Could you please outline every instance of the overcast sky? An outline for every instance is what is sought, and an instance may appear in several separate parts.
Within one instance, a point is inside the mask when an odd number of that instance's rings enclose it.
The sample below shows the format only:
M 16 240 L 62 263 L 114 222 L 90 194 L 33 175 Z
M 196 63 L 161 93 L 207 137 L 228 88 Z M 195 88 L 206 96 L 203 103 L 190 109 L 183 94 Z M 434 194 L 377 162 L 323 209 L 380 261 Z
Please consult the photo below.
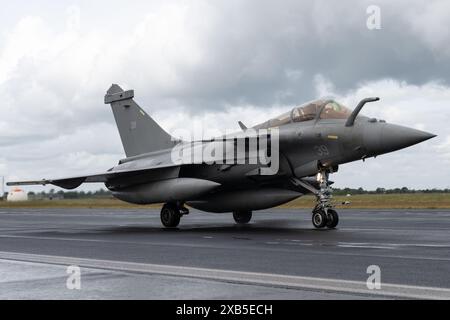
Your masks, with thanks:
M 332 178 L 338 187 L 362 187 L 372 189 L 377 187 L 450 188 L 450 1 L 275 1 L 216 0 L 195 1 L 28 1 L 2 1 L 0 16 L 0 173 L 8 180 L 59 177 L 99 172 L 114 166 L 124 154 L 110 108 L 103 104 L 103 96 L 111 83 L 117 83 L 126 89 L 135 89 L 136 101 L 170 133 L 180 127 L 194 131 L 197 127 L 238 130 L 237 120 L 252 126 L 310 99 L 333 95 L 353 109 L 361 97 L 380 96 L 382 101 L 365 106 L 364 114 L 435 133 L 438 137 L 410 148 L 363 162 L 344 165 Z M 381 29 L 369 30 L 367 26 L 367 6 L 375 4 L 381 9 Z M 87 187 L 97 189 L 102 185 Z

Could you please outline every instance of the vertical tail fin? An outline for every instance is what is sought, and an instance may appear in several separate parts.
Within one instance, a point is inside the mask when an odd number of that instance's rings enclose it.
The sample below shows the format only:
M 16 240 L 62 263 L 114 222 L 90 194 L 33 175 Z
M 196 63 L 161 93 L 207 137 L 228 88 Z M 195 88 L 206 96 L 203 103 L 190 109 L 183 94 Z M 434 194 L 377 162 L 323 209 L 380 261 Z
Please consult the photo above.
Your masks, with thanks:
M 119 85 L 113 84 L 109 89 L 105 97 L 105 104 L 110 104 L 115 118 L 125 152 L 126 156 L 130 157 L 159 150 L 171 148 L 175 143 L 171 136 L 165 131 L 142 109 L 138 105 L 133 99 L 134 95 L 134 90 L 124 91 Z

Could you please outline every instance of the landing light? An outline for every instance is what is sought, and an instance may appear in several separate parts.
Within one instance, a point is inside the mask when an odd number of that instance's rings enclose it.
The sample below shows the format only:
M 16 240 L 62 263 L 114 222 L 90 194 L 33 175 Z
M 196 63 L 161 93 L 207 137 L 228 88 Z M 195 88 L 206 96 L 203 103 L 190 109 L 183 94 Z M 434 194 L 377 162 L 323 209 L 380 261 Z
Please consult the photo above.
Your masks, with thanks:
M 323 181 L 323 176 L 321 172 L 317 173 L 316 179 L 318 183 L 319 182 Z

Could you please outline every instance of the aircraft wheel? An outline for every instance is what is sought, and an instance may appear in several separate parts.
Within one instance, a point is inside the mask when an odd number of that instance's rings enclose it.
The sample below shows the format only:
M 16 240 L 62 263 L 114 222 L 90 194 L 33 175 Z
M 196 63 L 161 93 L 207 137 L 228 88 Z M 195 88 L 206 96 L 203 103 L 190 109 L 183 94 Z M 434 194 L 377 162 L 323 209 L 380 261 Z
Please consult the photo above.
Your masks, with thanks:
M 168 228 L 174 228 L 178 226 L 180 222 L 181 215 L 177 207 L 173 205 L 169 204 L 165 204 L 161 210 L 160 218 L 163 225 Z
M 246 224 L 251 221 L 252 215 L 252 211 L 234 211 L 233 213 L 233 217 L 236 223 L 241 224 Z
M 338 224 L 339 222 L 339 218 L 338 214 L 335 210 L 331 209 L 329 209 L 328 212 L 328 214 L 326 226 L 331 229 L 335 228 Z
M 314 227 L 319 229 L 325 227 L 327 223 L 327 217 L 325 213 L 321 210 L 319 211 L 317 211 L 313 212 L 312 218 L 312 222 L 314 226 Z

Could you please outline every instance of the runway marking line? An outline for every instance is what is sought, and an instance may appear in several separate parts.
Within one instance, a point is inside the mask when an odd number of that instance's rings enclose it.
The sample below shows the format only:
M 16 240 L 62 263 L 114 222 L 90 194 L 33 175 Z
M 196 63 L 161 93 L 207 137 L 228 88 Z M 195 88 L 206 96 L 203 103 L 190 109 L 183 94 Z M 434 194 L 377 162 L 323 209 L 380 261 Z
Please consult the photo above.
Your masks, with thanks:
M 346 248 L 357 248 L 374 249 L 379 249 L 390 250 L 394 250 L 397 249 L 393 247 L 379 246 L 371 245 L 373 246 L 365 245 L 351 245 L 341 244 L 337 246 L 339 247 Z
M 297 289 L 309 289 L 377 296 L 420 299 L 450 299 L 450 289 L 444 288 L 414 286 L 383 283 L 381 290 L 369 290 L 365 282 L 345 280 L 320 278 L 275 274 L 203 268 L 129 262 L 57 256 L 4 252 L 0 252 L 0 259 L 62 265 L 77 265 L 81 267 L 108 270 L 149 274 L 155 274 L 212 280 L 227 282 Z

